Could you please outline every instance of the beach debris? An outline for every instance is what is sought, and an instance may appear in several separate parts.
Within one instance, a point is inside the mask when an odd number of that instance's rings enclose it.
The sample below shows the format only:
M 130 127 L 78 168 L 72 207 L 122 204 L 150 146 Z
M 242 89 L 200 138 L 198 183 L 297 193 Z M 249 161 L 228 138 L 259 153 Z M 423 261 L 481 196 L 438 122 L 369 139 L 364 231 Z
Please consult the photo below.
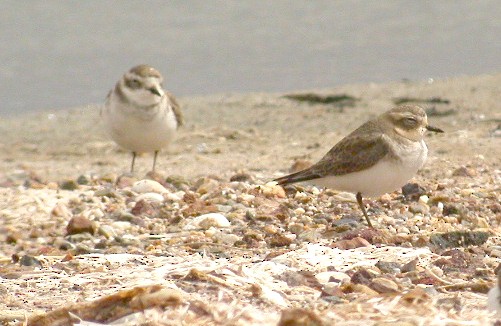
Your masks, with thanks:
M 340 108 L 349 107 L 353 107 L 359 99 L 350 95 L 346 94 L 330 95 L 324 95 L 313 93 L 299 93 L 297 94 L 290 94 L 284 95 L 284 98 L 300 102 L 306 102 L 310 104 L 330 104 Z

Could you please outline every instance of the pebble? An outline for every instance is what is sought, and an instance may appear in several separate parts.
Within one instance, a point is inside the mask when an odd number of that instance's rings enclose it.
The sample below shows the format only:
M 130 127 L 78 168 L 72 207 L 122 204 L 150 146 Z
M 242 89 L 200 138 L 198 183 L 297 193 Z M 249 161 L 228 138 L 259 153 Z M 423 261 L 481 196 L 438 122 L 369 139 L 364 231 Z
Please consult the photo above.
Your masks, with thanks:
M 245 173 L 241 172 L 243 173 L 238 173 L 230 177 L 230 181 L 233 182 L 237 181 L 239 182 L 252 181 L 253 179 L 251 175 L 247 173 Z
M 151 202 L 156 202 L 160 203 L 164 201 L 164 196 L 159 193 L 153 192 L 147 192 L 141 194 L 135 198 L 136 202 L 138 202 L 142 200 L 144 201 Z
M 76 182 L 80 185 L 88 185 L 90 181 L 90 180 L 87 176 L 83 175 L 81 175 L 77 178 Z
M 285 190 L 280 186 L 275 183 L 277 182 L 269 182 L 264 185 L 262 185 L 258 187 L 261 193 L 267 197 L 272 197 L 285 198 L 286 196 Z
M 342 272 L 330 271 L 326 271 L 328 272 L 321 272 L 316 274 L 315 276 L 318 282 L 324 285 L 331 282 L 334 283 L 339 283 L 343 284 L 349 282 L 350 280 L 350 276 Z
M 412 202 L 409 207 L 409 211 L 416 214 L 418 213 L 423 215 L 429 212 L 429 206 L 424 203 L 420 202 Z
M 375 291 L 369 287 L 363 284 L 359 284 L 349 283 L 341 287 L 343 291 L 343 292 L 348 293 L 352 292 L 361 293 L 365 294 L 371 297 L 373 296 L 377 296 L 378 292 Z
M 476 171 L 473 169 L 463 166 L 453 171 L 452 175 L 455 176 L 469 177 L 473 177 L 477 175 Z
M 88 232 L 88 233 L 93 234 L 95 229 L 93 224 L 89 219 L 82 215 L 80 215 L 73 217 L 68 223 L 67 228 L 66 226 L 67 235 L 71 235 L 76 234 Z
M 490 251 L 490 255 L 488 256 L 492 257 L 501 258 L 501 250 L 497 249 L 494 249 Z
M 196 217 L 189 222 L 183 229 L 186 230 L 204 229 L 208 229 L 211 227 L 222 228 L 229 227 L 231 224 L 229 220 L 223 215 L 219 213 L 207 213 L 209 214 L 204 214 Z
M 294 210 L 294 213 L 297 215 L 303 215 L 305 213 L 305 209 L 301 208 L 303 207 L 298 207 L 298 208 Z
M 116 231 L 111 226 L 107 225 L 100 225 L 98 229 L 98 234 L 102 235 L 107 238 L 110 239 L 116 237 L 117 235 Z
M 397 284 L 394 282 L 388 279 L 384 278 L 374 278 L 370 284 L 369 287 L 379 293 L 393 293 L 398 292 L 399 289 Z
M 408 183 L 402 187 L 402 194 L 408 199 L 417 201 L 420 197 L 426 193 L 426 190 L 418 184 L 416 183 Z
M 78 189 L 79 185 L 76 181 L 72 180 L 65 180 L 60 184 L 60 188 L 64 190 L 68 190 L 72 191 Z
M 51 214 L 52 216 L 68 218 L 71 217 L 72 214 L 69 208 L 65 205 L 61 203 L 59 203 L 52 209 Z
M 159 194 L 167 192 L 166 188 L 156 181 L 145 179 L 144 180 L 140 180 L 134 183 L 131 189 L 133 191 L 137 193 L 159 193 Z
M 417 264 L 419 260 L 420 259 L 416 258 L 404 264 L 400 269 L 402 273 L 404 273 L 411 272 L 416 270 Z
M 278 228 L 274 225 L 268 224 L 264 226 L 263 231 L 267 234 L 272 235 L 278 233 Z
M 225 213 L 227 213 L 231 211 L 232 210 L 232 206 L 230 205 L 221 205 L 220 204 L 216 205 L 216 206 L 220 212 Z
M 106 197 L 113 198 L 117 197 L 117 195 L 115 191 L 111 188 L 107 187 L 105 188 L 99 189 L 94 192 L 94 196 L 99 197 Z
M 218 232 L 212 237 L 216 240 L 228 245 L 234 245 L 236 241 L 241 241 L 241 237 L 238 236 L 234 234 L 228 234 L 220 232 Z
M 29 266 L 42 267 L 41 261 L 32 256 L 27 255 L 23 255 L 19 260 L 19 264 L 23 266 Z
M 388 273 L 392 274 L 399 273 L 400 271 L 400 266 L 399 264 L 395 262 L 379 261 L 378 261 L 375 266 L 383 273 Z
M 341 192 L 333 196 L 333 199 L 343 202 L 351 202 L 355 203 L 357 202 L 355 194 L 347 192 Z
M 313 229 L 311 230 L 307 230 L 298 234 L 294 233 L 301 242 L 310 242 L 314 243 L 318 241 L 323 236 L 317 230 Z
M 62 238 L 57 238 L 54 242 L 53 246 L 61 250 L 71 250 L 76 248 L 76 246 L 72 243 Z
M 331 246 L 331 247 L 336 248 L 343 250 L 353 249 L 361 247 L 367 247 L 372 245 L 365 239 L 360 237 L 355 237 L 355 238 L 347 240 L 341 240 L 334 242 Z
M 201 182 L 200 179 L 196 184 L 201 183 L 197 188 L 196 192 L 201 195 L 207 194 L 212 192 L 219 188 L 219 182 L 213 179 L 205 178 L 203 178 Z

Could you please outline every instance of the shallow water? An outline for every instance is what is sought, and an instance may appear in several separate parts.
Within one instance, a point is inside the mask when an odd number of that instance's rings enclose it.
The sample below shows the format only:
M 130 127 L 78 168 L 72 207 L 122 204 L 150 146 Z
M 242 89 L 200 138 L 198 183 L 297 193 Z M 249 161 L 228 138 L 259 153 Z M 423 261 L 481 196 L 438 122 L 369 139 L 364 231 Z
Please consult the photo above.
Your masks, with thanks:
M 48 109 L 64 108 L 102 102 L 107 93 L 124 71 L 137 63 L 148 63 L 158 68 L 166 77 L 165 86 L 178 96 L 199 95 L 214 93 L 259 91 L 286 91 L 334 86 L 346 83 L 418 79 L 499 72 L 501 68 L 501 7 L 498 1 L 343 1 L 208 1 L 131 1 L 52 1 L 2 1 L 0 5 L 0 79 L 1 115 Z

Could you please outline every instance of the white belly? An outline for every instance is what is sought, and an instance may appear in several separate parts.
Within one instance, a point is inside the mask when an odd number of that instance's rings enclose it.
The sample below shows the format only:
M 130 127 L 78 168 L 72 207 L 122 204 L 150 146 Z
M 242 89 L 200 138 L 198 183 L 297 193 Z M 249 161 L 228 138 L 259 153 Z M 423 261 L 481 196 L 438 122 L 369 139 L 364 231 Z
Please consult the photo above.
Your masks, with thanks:
M 103 110 L 103 118 L 107 134 L 121 147 L 128 150 L 139 153 L 156 151 L 165 147 L 173 140 L 177 126 L 175 117 L 171 109 L 166 112 L 157 108 L 154 114 L 149 114 L 145 117 L 138 114 L 133 114 L 129 111 L 124 111 L 119 108 L 109 106 Z
M 379 196 L 385 193 L 392 192 L 400 188 L 410 180 L 424 163 L 427 157 L 427 148 L 424 142 L 423 141 L 405 149 L 399 148 L 402 158 L 399 160 L 383 159 L 371 167 L 365 170 L 344 175 L 338 176 L 330 176 L 319 179 L 311 180 L 313 184 L 337 190 L 355 193 L 360 192 L 364 196 L 374 197 Z

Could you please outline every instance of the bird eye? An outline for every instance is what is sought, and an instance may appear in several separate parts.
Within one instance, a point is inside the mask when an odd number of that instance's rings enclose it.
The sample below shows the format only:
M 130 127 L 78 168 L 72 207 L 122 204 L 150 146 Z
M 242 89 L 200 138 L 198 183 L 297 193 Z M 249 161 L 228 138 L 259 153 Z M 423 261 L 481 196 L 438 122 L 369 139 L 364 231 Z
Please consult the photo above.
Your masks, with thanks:
M 140 87 L 140 81 L 137 79 L 131 79 L 133 80 L 128 80 L 127 79 L 126 84 L 129 88 L 136 89 Z
M 408 125 L 409 126 L 413 126 L 417 124 L 417 119 L 413 117 L 407 117 L 405 118 L 404 119 L 404 124 Z

